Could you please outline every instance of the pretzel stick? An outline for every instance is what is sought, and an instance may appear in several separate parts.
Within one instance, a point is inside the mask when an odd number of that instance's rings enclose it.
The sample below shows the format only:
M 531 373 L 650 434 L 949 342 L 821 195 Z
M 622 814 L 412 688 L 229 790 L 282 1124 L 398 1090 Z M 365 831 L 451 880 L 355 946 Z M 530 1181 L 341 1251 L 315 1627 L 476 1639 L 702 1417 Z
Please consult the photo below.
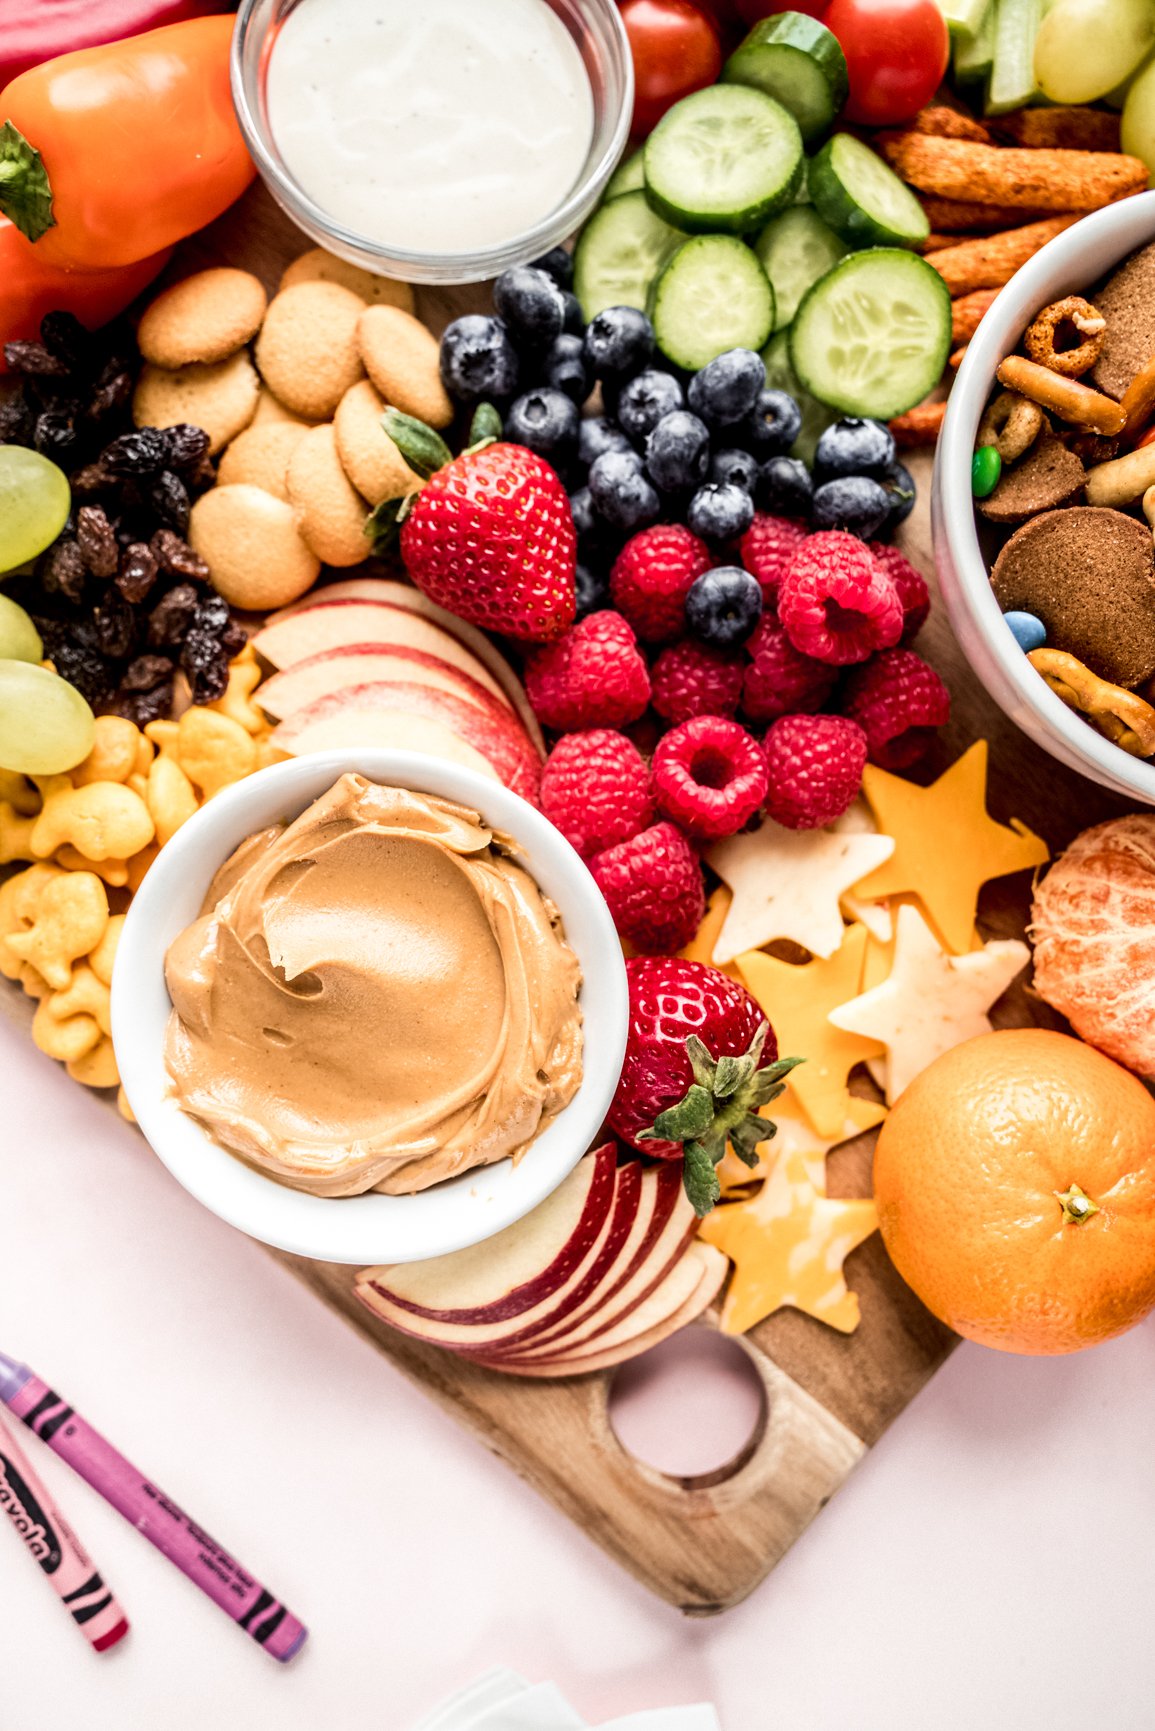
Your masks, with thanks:
M 1136 436 L 1143 431 L 1155 411 L 1155 356 L 1133 376 L 1120 402 L 1120 406 L 1126 417 L 1125 423 L 1129 442 L 1133 442 Z
M 931 137 L 909 132 L 879 139 L 881 153 L 902 178 L 922 191 L 943 197 L 1057 211 L 1084 211 L 1146 189 L 1149 169 L 1138 158 L 1112 153 L 1051 149 L 1001 148 L 953 138 Z
M 980 289 L 997 289 L 1005 285 L 1019 268 L 1045 244 L 1079 219 L 1077 215 L 1057 217 L 989 237 L 978 237 L 949 248 L 924 254 L 926 261 L 940 273 L 953 297 L 960 297 Z
M 1002 362 L 997 371 L 998 380 L 1009 389 L 1016 391 L 1056 414 L 1067 423 L 1097 433 L 1109 435 L 1121 432 L 1125 419 L 1121 404 L 1073 379 L 1068 379 L 1022 356 L 1010 355 Z

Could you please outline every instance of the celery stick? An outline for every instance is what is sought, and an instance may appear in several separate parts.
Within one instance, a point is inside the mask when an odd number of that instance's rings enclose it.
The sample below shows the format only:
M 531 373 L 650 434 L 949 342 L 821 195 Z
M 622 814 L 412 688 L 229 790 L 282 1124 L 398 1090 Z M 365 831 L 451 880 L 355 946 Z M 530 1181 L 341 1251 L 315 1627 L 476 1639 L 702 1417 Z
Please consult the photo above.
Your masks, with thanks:
M 971 38 L 959 36 L 953 40 L 953 61 L 955 76 L 961 82 L 975 81 L 986 78 L 990 72 L 994 56 L 996 10 L 997 0 L 991 0 L 977 33 Z
M 936 0 L 951 33 L 952 37 L 970 38 L 977 34 L 987 13 L 992 10 L 994 0 Z
M 1036 92 L 1034 65 L 1035 40 L 1041 20 L 1041 0 L 996 0 L 994 56 L 985 110 L 989 116 L 1014 110 L 1029 102 Z

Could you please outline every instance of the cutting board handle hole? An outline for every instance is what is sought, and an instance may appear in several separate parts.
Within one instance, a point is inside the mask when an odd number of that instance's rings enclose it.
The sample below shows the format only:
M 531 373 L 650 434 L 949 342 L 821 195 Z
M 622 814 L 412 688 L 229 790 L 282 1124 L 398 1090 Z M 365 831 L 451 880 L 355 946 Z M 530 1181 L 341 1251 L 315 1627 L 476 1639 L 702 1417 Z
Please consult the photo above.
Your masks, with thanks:
M 733 1477 L 750 1460 L 765 1433 L 770 1414 L 766 1386 L 745 1347 L 709 1327 L 694 1325 L 620 1367 L 607 1395 L 610 1427 L 626 1452 L 688 1489 L 705 1489 Z

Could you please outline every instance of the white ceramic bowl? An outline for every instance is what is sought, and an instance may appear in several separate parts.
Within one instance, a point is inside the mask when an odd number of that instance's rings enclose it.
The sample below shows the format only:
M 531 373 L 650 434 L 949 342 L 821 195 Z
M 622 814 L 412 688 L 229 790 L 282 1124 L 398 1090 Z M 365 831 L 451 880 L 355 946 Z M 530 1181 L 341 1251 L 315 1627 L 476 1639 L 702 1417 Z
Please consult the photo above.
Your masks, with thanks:
M 969 345 L 950 396 L 934 471 L 932 514 L 936 568 L 952 626 L 976 674 L 999 706 L 1037 743 L 1062 763 L 1117 793 L 1147 804 L 1155 804 L 1155 764 L 1130 756 L 1061 702 L 1030 665 L 1002 618 L 980 545 L 970 479 L 977 429 L 1001 360 L 1016 348 L 1025 329 L 1043 306 L 1070 293 L 1086 293 L 1132 252 L 1155 239 L 1155 193 L 1148 192 L 1089 215 L 1049 243 L 1019 271 L 998 296 Z
M 511 791 L 463 766 L 415 753 L 367 749 L 305 756 L 273 766 L 219 793 L 184 825 L 163 849 L 132 902 L 118 948 L 112 988 L 112 1028 L 122 1082 L 133 1111 L 150 1144 L 179 1182 L 198 1200 L 231 1225 L 275 1247 L 309 1258 L 351 1264 L 420 1260 L 479 1243 L 535 1208 L 572 1170 L 602 1126 L 620 1074 L 628 1025 L 628 993 L 620 944 L 605 902 L 582 860 L 549 821 Z M 224 1150 L 170 1098 L 163 1046 L 171 1005 L 164 979 L 164 956 L 171 941 L 197 917 L 212 874 L 246 836 L 274 822 L 293 818 L 350 770 L 378 782 L 449 798 L 481 813 L 486 821 L 515 839 L 530 872 L 558 908 L 583 972 L 584 1057 L 582 1082 L 573 1100 L 535 1141 L 516 1166 L 509 1160 L 482 1167 L 414 1195 L 317 1198 L 283 1185 Z

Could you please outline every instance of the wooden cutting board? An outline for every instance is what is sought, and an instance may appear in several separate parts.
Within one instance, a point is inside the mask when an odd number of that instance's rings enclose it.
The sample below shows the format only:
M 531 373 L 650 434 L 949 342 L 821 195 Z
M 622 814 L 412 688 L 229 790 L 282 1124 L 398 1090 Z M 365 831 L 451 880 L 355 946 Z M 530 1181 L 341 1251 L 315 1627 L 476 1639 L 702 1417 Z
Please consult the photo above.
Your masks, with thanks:
M 739 1602 L 760 1582 L 958 1343 L 954 1335 L 928 1313 L 899 1280 L 875 1234 L 846 1260 L 847 1283 L 861 1296 L 862 1321 L 856 1333 L 846 1337 L 792 1309 L 771 1316 L 741 1342 L 765 1386 L 765 1417 L 751 1441 L 727 1467 L 698 1478 L 672 1478 L 635 1459 L 619 1444 L 607 1417 L 612 1372 L 554 1382 L 508 1379 L 395 1333 L 367 1313 L 352 1296 L 352 1269 L 273 1253 L 400 1369 L 659 1597 L 692 1615 L 714 1614 Z M 1124 809 L 1121 803 L 1064 769 L 1020 735 L 987 698 L 961 655 L 939 603 L 917 646 L 946 677 L 954 699 L 952 720 L 918 778 L 930 780 L 980 735 L 991 742 L 989 804 L 995 818 L 1021 818 L 1057 850 L 1086 826 Z M 181 249 L 170 276 L 210 263 L 228 263 L 252 269 L 274 290 L 282 267 L 308 244 L 258 186 L 220 222 Z M 987 887 L 980 906 L 980 924 L 986 936 L 1022 936 L 1031 886 L 1022 874 Z M 827 1163 L 831 1195 L 869 1195 L 872 1135 L 837 1148 Z M 912 462 L 921 491 L 901 540 L 905 550 L 933 581 L 929 517 L 930 459 Z M 419 292 L 419 310 L 435 330 L 461 311 L 489 307 L 485 288 Z M 1013 988 L 994 1019 L 1001 1025 L 1065 1025 L 1021 983 Z

